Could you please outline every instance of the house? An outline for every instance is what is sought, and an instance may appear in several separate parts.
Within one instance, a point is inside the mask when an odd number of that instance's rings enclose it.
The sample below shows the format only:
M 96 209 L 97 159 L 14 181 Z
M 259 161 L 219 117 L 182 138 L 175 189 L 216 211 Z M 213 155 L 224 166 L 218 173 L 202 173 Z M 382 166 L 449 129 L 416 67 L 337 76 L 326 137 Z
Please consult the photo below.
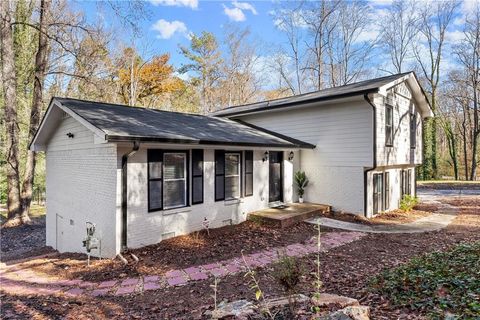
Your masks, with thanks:
M 113 257 L 127 247 L 134 248 L 159 242 L 170 237 L 188 233 L 208 226 L 212 228 L 243 222 L 249 212 L 266 208 L 272 203 L 297 201 L 293 178 L 294 171 L 304 170 L 311 181 L 305 195 L 306 201 L 330 204 L 333 208 L 370 217 L 380 212 L 397 208 L 402 195 L 415 193 L 415 169 L 422 161 L 422 120 L 433 115 L 426 97 L 413 72 L 405 73 L 287 98 L 228 108 L 208 116 L 163 111 L 65 98 L 53 98 L 30 146 L 32 150 L 46 152 L 47 190 L 47 244 L 62 252 L 86 252 L 82 246 L 86 221 L 96 224 L 96 235 L 101 241 L 100 256 Z

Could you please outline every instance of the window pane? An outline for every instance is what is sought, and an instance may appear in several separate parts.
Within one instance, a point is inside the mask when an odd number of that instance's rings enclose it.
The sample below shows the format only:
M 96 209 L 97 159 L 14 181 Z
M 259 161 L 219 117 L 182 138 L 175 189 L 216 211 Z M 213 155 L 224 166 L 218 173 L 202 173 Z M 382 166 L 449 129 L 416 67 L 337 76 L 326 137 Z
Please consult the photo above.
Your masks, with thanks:
M 220 176 L 216 176 L 215 179 L 215 199 L 218 200 L 224 199 L 225 195 L 224 192 L 224 176 L 222 175 Z
M 172 181 L 164 181 L 164 208 L 168 208 L 180 206 L 186 206 L 185 199 L 185 180 L 174 180 Z
M 215 174 L 219 175 L 220 174 L 224 174 L 224 170 L 225 156 L 224 152 L 221 150 L 216 150 L 215 153 Z
M 253 174 L 249 173 L 245 174 L 245 194 L 248 195 L 252 195 L 253 193 Z
M 185 159 L 186 157 L 184 153 L 164 153 L 164 180 L 171 179 L 180 179 L 185 177 Z
M 225 197 L 226 199 L 233 198 L 239 198 L 240 196 L 240 192 L 239 177 L 237 176 L 232 176 L 228 177 L 225 177 Z
M 149 178 L 152 179 L 161 179 L 162 177 L 162 162 L 149 162 Z
M 233 154 L 226 154 L 225 157 L 225 175 L 238 175 L 239 173 L 239 155 Z
M 158 209 L 162 208 L 162 181 L 160 180 L 158 181 L 149 181 L 149 209 L 153 210 L 154 209 Z
M 192 182 L 192 202 L 194 203 L 198 203 L 203 202 L 203 193 L 202 195 L 203 184 L 202 177 L 193 177 Z

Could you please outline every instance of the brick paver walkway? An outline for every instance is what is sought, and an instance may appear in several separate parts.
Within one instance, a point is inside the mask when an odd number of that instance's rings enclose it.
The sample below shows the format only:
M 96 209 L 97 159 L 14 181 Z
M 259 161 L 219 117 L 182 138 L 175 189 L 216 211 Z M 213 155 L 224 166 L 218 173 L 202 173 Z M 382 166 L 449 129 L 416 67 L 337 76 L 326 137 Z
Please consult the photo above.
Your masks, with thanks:
M 163 275 L 146 275 L 134 278 L 118 279 L 96 283 L 80 280 L 62 280 L 37 274 L 31 270 L 25 269 L 18 265 L 2 268 L 0 272 L 0 289 L 8 293 L 30 295 L 44 295 L 61 294 L 69 296 L 89 295 L 94 297 L 106 295 L 121 295 L 144 292 L 164 288 L 183 285 L 195 281 L 213 281 L 214 277 L 222 278 L 228 275 L 245 272 L 246 268 L 245 263 L 251 268 L 263 268 L 276 261 L 280 255 L 285 254 L 289 256 L 300 257 L 318 252 L 316 238 L 314 237 L 305 243 L 297 243 L 282 247 L 268 249 L 244 256 L 245 261 L 241 256 L 231 259 L 203 265 L 194 266 L 177 270 L 172 270 Z M 344 245 L 362 238 L 366 234 L 358 232 L 332 232 L 321 234 L 321 248 L 322 252 Z

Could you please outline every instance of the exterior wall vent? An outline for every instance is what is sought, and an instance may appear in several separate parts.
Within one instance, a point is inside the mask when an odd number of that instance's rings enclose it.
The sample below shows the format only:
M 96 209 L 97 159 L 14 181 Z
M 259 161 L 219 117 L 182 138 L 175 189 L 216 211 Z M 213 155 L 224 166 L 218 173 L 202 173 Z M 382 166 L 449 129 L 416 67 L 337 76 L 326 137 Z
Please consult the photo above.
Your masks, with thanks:
M 166 233 L 163 233 L 162 236 L 162 240 L 168 239 L 174 237 L 175 237 L 175 232 L 170 232 Z

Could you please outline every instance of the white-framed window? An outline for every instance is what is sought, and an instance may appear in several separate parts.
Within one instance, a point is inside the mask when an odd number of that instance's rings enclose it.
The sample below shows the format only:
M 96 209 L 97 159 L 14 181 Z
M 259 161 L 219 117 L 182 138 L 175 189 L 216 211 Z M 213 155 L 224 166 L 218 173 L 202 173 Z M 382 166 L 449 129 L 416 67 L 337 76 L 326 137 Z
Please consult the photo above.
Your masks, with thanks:
M 240 153 L 225 153 L 225 200 L 231 199 L 235 199 L 240 198 L 241 194 L 241 174 L 240 170 L 241 166 L 241 157 Z
M 163 197 L 163 209 L 168 209 L 182 207 L 187 205 L 187 175 L 186 171 L 187 167 L 187 160 L 186 153 L 164 152 L 164 162 Z
M 393 130 L 393 105 L 387 104 L 385 106 L 385 142 L 386 146 L 393 146 L 394 133 Z
M 150 149 L 148 152 L 148 206 L 149 212 L 160 210 L 184 207 L 188 205 L 188 172 L 187 168 L 188 160 L 188 155 L 187 151 L 167 151 L 156 149 Z

